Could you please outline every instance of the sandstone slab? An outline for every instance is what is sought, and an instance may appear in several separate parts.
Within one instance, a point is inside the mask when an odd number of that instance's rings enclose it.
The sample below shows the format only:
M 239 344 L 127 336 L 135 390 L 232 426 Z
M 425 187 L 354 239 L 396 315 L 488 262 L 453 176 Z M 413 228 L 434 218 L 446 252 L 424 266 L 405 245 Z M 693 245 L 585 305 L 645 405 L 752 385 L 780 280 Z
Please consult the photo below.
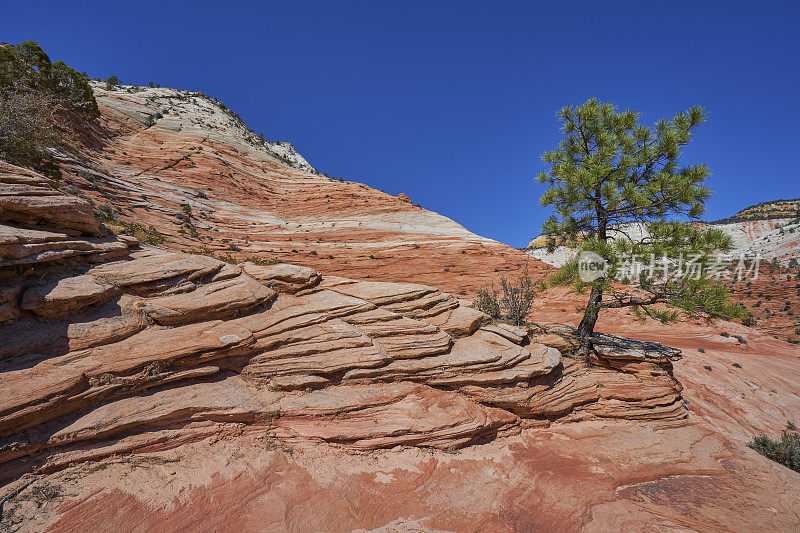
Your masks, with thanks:
M 95 277 L 115 286 L 126 287 L 146 293 L 157 291 L 165 286 L 172 287 L 180 281 L 191 281 L 218 272 L 225 263 L 207 256 L 167 253 L 147 253 L 136 257 L 132 261 L 112 262 L 94 268 L 89 272 Z
M 102 227 L 99 221 L 94 215 L 91 203 L 85 199 L 62 193 L 56 187 L 56 183 L 35 172 L 0 161 L 0 220 L 32 225 L 41 225 L 72 230 L 90 235 L 100 236 Z
M 366 389 L 347 387 L 334 387 L 281 401 L 281 424 L 290 423 L 290 430 L 306 438 L 344 444 L 365 450 L 402 445 L 412 445 L 446 449 L 454 449 L 483 436 L 495 434 L 513 428 L 517 418 L 505 411 L 484 407 L 469 401 L 457 394 L 405 382 L 396 384 L 376 386 Z M 329 422 L 307 418 L 309 413 L 330 414 L 339 412 L 348 416 Z
M 108 300 L 115 293 L 115 288 L 105 283 L 101 283 L 97 278 L 89 274 L 66 278 L 46 285 L 27 289 L 23 295 L 20 308 L 32 311 L 38 315 L 51 318 L 74 313 L 89 305 Z
M 163 325 L 178 325 L 207 320 L 228 318 L 245 313 L 257 307 L 262 307 L 274 301 L 277 295 L 273 290 L 247 276 L 240 276 L 235 278 L 218 281 L 203 285 L 193 291 L 179 294 L 148 299 L 142 310 L 156 322 Z
M 248 275 L 264 283 L 272 285 L 284 292 L 293 294 L 301 290 L 315 286 L 321 280 L 321 276 L 312 268 L 282 263 L 268 266 L 260 266 L 247 262 L 242 265 Z

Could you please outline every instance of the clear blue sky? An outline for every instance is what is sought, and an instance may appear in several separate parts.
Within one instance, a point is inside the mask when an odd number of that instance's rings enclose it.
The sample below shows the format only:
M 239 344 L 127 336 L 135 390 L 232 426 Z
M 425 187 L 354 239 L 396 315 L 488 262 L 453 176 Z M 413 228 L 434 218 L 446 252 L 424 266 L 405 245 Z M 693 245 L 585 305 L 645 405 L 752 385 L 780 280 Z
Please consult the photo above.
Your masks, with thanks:
M 689 161 L 710 164 L 714 194 L 706 219 L 722 218 L 756 202 L 800 196 L 800 175 L 797 164 L 800 147 L 800 9 L 797 2 L 599 2 L 398 2 L 234 2 L 181 1 L 102 2 L 8 2 L 3 8 L 0 41 L 37 40 L 50 55 L 96 77 L 118 76 L 125 83 L 157 82 L 164 86 L 201 90 L 226 102 L 255 130 L 274 140 L 289 140 L 321 171 L 363 182 L 391 193 L 404 192 L 421 205 L 453 218 L 475 232 L 520 247 L 536 234 L 547 213 L 537 206 L 543 189 L 533 179 L 542 168 L 540 153 L 558 143 L 557 108 L 595 97 L 640 110 L 648 123 L 695 105 L 706 106 L 711 116 L 688 152 Z

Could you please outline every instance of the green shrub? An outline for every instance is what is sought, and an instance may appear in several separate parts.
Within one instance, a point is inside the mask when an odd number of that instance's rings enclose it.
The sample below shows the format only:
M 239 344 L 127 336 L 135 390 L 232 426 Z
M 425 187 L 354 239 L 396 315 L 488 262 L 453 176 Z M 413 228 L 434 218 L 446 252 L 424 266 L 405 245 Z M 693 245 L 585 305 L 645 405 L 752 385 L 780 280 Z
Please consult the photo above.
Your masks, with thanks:
M 40 92 L 26 91 L 5 91 L 0 88 L 0 158 L 20 166 L 45 170 L 40 168 L 50 160 L 46 149 L 64 144 L 68 140 L 68 136 L 56 127 L 57 117 L 56 105 L 54 101 Z
M 230 264 L 237 264 L 241 262 L 241 261 L 235 258 L 229 253 L 227 253 L 227 254 L 215 257 L 217 259 Z
M 71 68 L 62 61 L 51 63 L 49 57 L 35 41 L 27 41 L 14 46 L 0 46 L 0 90 L 20 91 L 25 90 L 34 90 L 83 115 L 90 120 L 99 117 L 99 110 L 87 77 Z
M 795 425 L 789 422 L 786 429 L 782 432 L 781 439 L 776 441 L 765 435 L 755 437 L 748 445 L 748 446 L 766 457 L 800 473 L 800 432 L 799 434 Z
M 164 243 L 167 238 L 157 230 L 153 225 L 146 227 L 137 223 L 133 223 L 131 224 L 125 224 L 123 232 L 136 238 L 141 242 L 153 245 L 158 245 Z
M 62 179 L 63 175 L 61 170 L 59 166 L 55 163 L 49 160 L 45 160 L 40 163 L 34 166 L 35 169 L 50 179 L 58 181 Z
M 115 213 L 112 207 L 108 205 L 99 205 L 95 210 L 95 215 L 102 220 L 106 222 L 112 223 L 117 222 L 117 218 Z
M 60 147 L 74 140 L 71 134 L 83 121 L 93 120 L 99 116 L 99 110 L 92 91 L 85 77 L 61 61 L 51 63 L 49 57 L 35 41 L 27 41 L 15 46 L 0 45 L 0 158 L 17 165 L 35 169 L 54 179 L 60 179 L 61 171 L 51 160 L 48 149 Z
M 260 266 L 274 265 L 282 263 L 281 259 L 275 257 L 268 259 L 260 258 L 262 257 L 252 257 L 246 260 Z
M 163 115 L 159 112 L 155 113 L 157 114 L 148 115 L 147 119 L 146 119 L 145 123 L 147 127 L 151 127 L 155 125 L 158 119 L 163 118 Z
M 496 291 L 493 283 L 490 289 L 481 289 L 476 292 L 478 296 L 476 307 L 494 319 L 502 318 L 514 325 L 520 326 L 525 324 L 537 291 L 537 287 L 527 274 L 523 274 L 519 279 L 516 285 L 502 276 L 501 281 L 501 294 Z
M 282 262 L 279 258 L 275 257 L 269 259 L 265 259 L 257 256 L 240 258 L 233 257 L 230 252 L 223 255 L 216 255 L 215 251 L 206 245 L 204 245 L 198 248 L 185 250 L 185 253 L 196 255 L 202 255 L 214 258 L 230 264 L 237 264 L 248 261 L 260 266 L 274 265 Z M 236 250 L 232 251 L 238 251 L 238 246 Z
M 500 318 L 502 312 L 500 302 L 493 283 L 490 289 L 480 289 L 476 291 L 478 298 L 476 302 L 476 307 L 493 319 L 497 319 Z
M 202 255 L 212 257 L 214 257 L 214 251 L 206 245 L 204 245 L 199 248 L 195 249 L 189 249 L 184 252 L 186 253 L 196 255 Z
M 106 80 L 106 89 L 108 90 L 112 90 L 113 88 L 118 86 L 119 82 L 117 76 L 113 75 Z
M 531 308 L 536 292 L 533 282 L 526 273 L 520 278 L 517 286 L 513 285 L 504 278 L 501 278 L 501 286 L 503 293 L 503 297 L 500 303 L 506 312 L 506 317 L 513 325 L 524 325 Z

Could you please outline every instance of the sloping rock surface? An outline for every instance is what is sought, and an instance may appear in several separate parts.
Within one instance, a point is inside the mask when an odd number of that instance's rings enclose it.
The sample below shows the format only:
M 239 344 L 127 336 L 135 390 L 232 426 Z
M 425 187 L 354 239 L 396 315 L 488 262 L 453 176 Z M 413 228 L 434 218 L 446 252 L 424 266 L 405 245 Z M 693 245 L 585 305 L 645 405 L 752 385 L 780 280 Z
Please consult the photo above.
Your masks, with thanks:
M 575 357 L 574 321 L 579 301 L 551 291 L 536 301 L 528 329 L 490 322 L 464 299 L 468 291 L 527 269 L 535 279 L 548 269 L 521 252 L 472 234 L 448 219 L 358 183 L 336 181 L 314 174 L 308 166 L 287 167 L 254 141 L 233 115 L 199 93 L 158 89 L 105 91 L 97 86 L 104 132 L 103 148 L 75 161 L 64 155 L 62 185 L 9 165 L 0 165 L 0 529 L 32 531 L 201 529 L 275 531 L 794 530 L 800 528 L 799 476 L 745 447 L 752 434 L 778 431 L 799 408 L 797 353 L 792 346 L 742 326 L 722 324 L 742 342 L 704 325 L 643 326 L 619 312 L 602 316 L 598 346 L 589 362 Z M 161 248 L 137 247 L 135 238 L 113 235 L 91 214 L 91 202 L 104 211 L 108 226 L 119 232 L 129 223 L 154 226 L 167 238 Z
M 469 530 L 477 519 L 483 530 L 693 528 L 711 524 L 720 529 L 736 529 L 741 509 L 758 510 L 766 501 L 741 494 L 741 486 L 754 492 L 753 471 L 774 489 L 769 504 L 784 509 L 767 521 L 763 512 L 748 517 L 749 525 L 782 528 L 795 523 L 785 511 L 798 502 L 796 478 L 691 421 L 672 367 L 681 351 L 654 343 L 601 334 L 591 363 L 574 357 L 574 329 L 546 322 L 526 329 L 479 320 L 453 296 L 425 286 L 325 278 L 312 271 L 285 279 L 280 293 L 250 275 L 251 265 L 233 266 L 211 259 L 150 249 L 132 252 L 129 258 L 82 269 L 76 277 L 55 273 L 28 289 L 45 300 L 63 287 L 83 286 L 86 276 L 115 295 L 112 300 L 85 301 L 71 317 L 45 317 L 32 306 L 21 306 L 21 317 L 0 327 L 6 346 L 0 369 L 0 454 L 5 495 L 3 525 L 11 530 L 79 527 L 145 529 L 167 522 L 183 528 L 205 500 L 199 524 L 220 529 L 291 530 Z M 5 334 L 24 323 L 63 327 L 69 341 L 32 353 L 27 336 Z M 139 320 L 122 332 L 117 324 L 131 314 Z M 468 505 L 460 513 L 442 512 L 442 496 L 447 506 Z M 735 509 L 717 506 L 709 495 L 737 504 Z M 69 327 L 97 315 L 92 327 Z M 393 490 L 413 496 L 400 505 Z M 456 323 L 457 336 L 439 327 Z M 452 318 L 460 308 L 468 319 Z
M 574 358 L 571 353 L 538 341 L 555 335 L 546 324 L 529 331 L 502 324 L 486 324 L 488 318 L 447 294 L 426 286 L 324 278 L 312 270 L 284 265 L 276 293 L 273 276 L 250 264 L 233 267 L 211 258 L 148 249 L 132 252 L 128 258 L 80 269 L 76 276 L 52 273 L 21 290 L 20 318 L 0 326 L 5 341 L 0 369 L 0 480 L 14 490 L 22 480 L 59 476 L 80 461 L 100 464 L 157 450 L 176 450 L 233 432 L 257 433 L 277 450 L 328 444 L 348 453 L 402 447 L 450 451 L 519 434 L 529 428 L 569 421 L 637 419 L 669 425 L 684 422 L 687 414 L 680 387 L 671 374 L 671 360 L 680 354 L 655 343 L 642 343 L 608 336 L 619 347 L 605 364 L 600 353 L 593 366 Z M 65 337 L 32 351 L 29 330 L 37 325 L 59 329 Z M 25 526 L 23 489 L 13 496 L 4 524 L 11 529 Z M 557 325 L 554 330 L 569 338 L 570 332 Z M 77 327 L 83 316 L 92 326 Z
M 427 320 L 460 308 L 459 301 L 432 288 L 414 285 L 343 280 L 280 294 L 247 275 L 248 264 L 234 277 L 214 282 L 214 276 L 226 266 L 220 261 L 152 250 L 131 253 L 130 258 L 90 268 L 83 273 L 23 290 L 22 319 L 0 327 L 6 341 L 0 395 L 0 434 L 5 440 L 0 460 L 7 461 L 25 456 L 28 469 L 47 469 L 62 445 L 121 435 L 135 427 L 144 432 L 161 423 L 162 415 L 152 418 L 153 408 L 141 408 L 144 393 L 174 425 L 176 419 L 220 421 L 218 402 L 253 395 L 239 405 L 238 420 L 268 424 L 291 435 L 371 449 L 401 444 L 453 449 L 488 435 L 518 431 L 524 418 L 546 423 L 561 417 L 630 417 L 627 410 L 657 404 L 651 415 L 637 411 L 636 417 L 668 420 L 685 418 L 686 410 L 667 361 L 657 356 L 660 345 L 639 343 L 614 354 L 615 359 L 640 364 L 635 370 L 613 368 L 609 365 L 589 367 L 550 346 L 529 340 L 527 331 L 502 325 L 489 326 L 457 339 Z M 92 328 L 70 328 L 67 319 L 61 319 L 70 341 L 67 347 L 41 350 L 53 356 L 36 356 L 28 352 L 29 338 L 14 334 L 19 326 L 47 319 L 49 328 L 59 323 L 58 315 L 67 312 L 62 295 L 74 295 L 73 310 L 104 309 L 102 294 L 117 293 L 141 320 L 122 334 L 117 327 L 125 315 L 123 309 Z M 571 374 L 579 373 L 582 387 L 595 390 L 600 379 L 619 381 L 619 394 L 606 384 L 607 393 L 564 398 L 559 389 L 576 387 Z M 104 411 L 109 418 L 128 411 L 133 419 L 94 430 Z M 307 275 L 284 278 L 303 288 L 320 277 L 316 272 L 298 269 Z M 70 421 L 69 439 L 55 429 Z M 598 403 L 614 398 L 617 412 Z M 194 389 L 188 384 L 203 378 L 208 385 Z M 172 402 L 172 392 L 188 388 L 195 392 L 177 395 Z M 551 398 L 537 391 L 545 384 Z
M 427 284 L 436 279 L 437 288 L 463 296 L 477 286 L 486 285 L 511 271 L 527 267 L 533 274 L 550 268 L 519 251 L 471 232 L 450 219 L 409 202 L 407 198 L 383 192 L 356 181 L 329 178 L 316 172 L 304 162 L 288 165 L 273 143 L 262 143 L 231 110 L 201 93 L 164 88 L 122 87 L 107 90 L 105 84 L 91 82 L 102 114 L 100 121 L 103 131 L 101 151 L 86 150 L 81 160 L 65 156 L 60 162 L 65 181 L 106 213 L 113 228 L 132 223 L 156 227 L 166 239 L 162 246 L 179 251 L 201 251 L 243 260 L 258 259 L 247 274 L 254 278 L 272 279 L 274 288 L 292 275 L 287 263 L 346 278 Z

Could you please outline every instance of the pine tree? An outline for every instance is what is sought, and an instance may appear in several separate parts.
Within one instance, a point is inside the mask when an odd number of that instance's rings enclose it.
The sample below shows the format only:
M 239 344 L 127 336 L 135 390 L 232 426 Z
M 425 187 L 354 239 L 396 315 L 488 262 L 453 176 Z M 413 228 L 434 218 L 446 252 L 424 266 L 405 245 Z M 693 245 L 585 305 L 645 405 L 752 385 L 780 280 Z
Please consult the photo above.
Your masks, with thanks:
M 683 148 L 690 142 L 693 130 L 706 120 L 706 111 L 697 106 L 668 120 L 661 119 L 651 128 L 639 124 L 640 114 L 630 110 L 618 112 L 612 104 L 591 99 L 578 107 L 568 106 L 559 111 L 563 137 L 558 146 L 542 155 L 549 168 L 536 179 L 550 188 L 541 197 L 541 206 L 551 206 L 555 213 L 542 224 L 550 249 L 558 245 L 565 245 L 581 251 L 591 251 L 606 259 L 610 267 L 605 276 L 590 282 L 583 282 L 578 275 L 578 263 L 574 259 L 550 280 L 551 285 L 572 283 L 577 290 L 592 289 L 578 329 L 582 353 L 588 356 L 599 311 L 610 308 L 630 308 L 641 318 L 651 317 L 666 322 L 675 320 L 680 316 L 676 308 L 691 316 L 743 318 L 748 311 L 731 301 L 729 291 L 716 281 L 707 269 L 701 269 L 699 276 L 680 276 L 678 271 L 657 277 L 641 275 L 633 288 L 612 283 L 611 279 L 620 272 L 621 260 L 627 257 L 638 257 L 660 261 L 664 258 L 692 258 L 700 265 L 709 265 L 715 253 L 731 249 L 731 239 L 719 230 L 700 231 L 685 221 L 701 217 L 711 192 L 703 183 L 710 173 L 706 165 L 679 166 Z M 631 223 L 637 223 L 646 229 L 645 238 L 627 235 Z

